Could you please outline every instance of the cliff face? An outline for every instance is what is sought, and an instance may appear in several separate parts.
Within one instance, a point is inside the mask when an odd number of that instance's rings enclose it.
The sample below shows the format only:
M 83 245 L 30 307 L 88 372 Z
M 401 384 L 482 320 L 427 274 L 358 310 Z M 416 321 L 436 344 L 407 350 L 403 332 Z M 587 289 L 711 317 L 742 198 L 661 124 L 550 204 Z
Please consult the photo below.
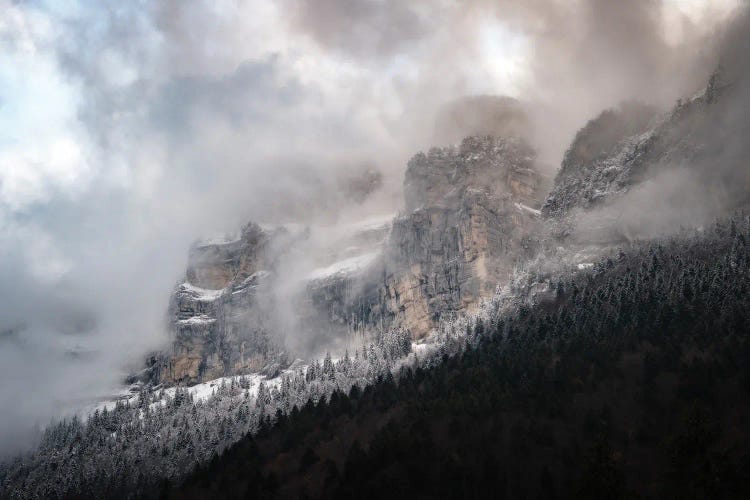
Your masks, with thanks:
M 361 289 L 359 277 L 379 256 L 379 249 L 390 228 L 390 221 L 378 219 L 342 229 L 337 235 L 324 231 L 331 240 L 320 260 L 306 262 L 307 266 L 298 266 L 298 260 L 305 260 L 305 255 L 315 244 L 311 229 L 295 225 L 279 226 L 260 226 L 250 222 L 236 238 L 198 242 L 191 248 L 185 282 L 176 287 L 171 297 L 168 320 L 171 337 L 171 351 L 151 360 L 150 380 L 161 383 L 195 383 L 229 374 L 271 370 L 288 362 L 286 352 L 289 348 L 296 354 L 313 352 L 317 345 L 330 344 L 362 325 L 354 310 L 354 299 Z
M 190 250 L 188 263 L 187 278 L 190 283 L 198 287 L 215 290 L 223 289 L 236 279 L 246 277 L 261 269 L 268 269 L 270 265 L 270 256 L 267 250 L 273 236 L 256 224 L 250 223 L 243 228 L 240 235 L 232 238 L 196 242 Z
M 168 318 L 172 339 L 172 352 L 164 356 L 156 378 L 162 383 L 193 383 L 218 377 L 228 373 L 260 370 L 270 358 L 281 355 L 282 351 L 274 340 L 269 313 L 270 297 L 268 292 L 271 286 L 273 273 L 279 255 L 274 255 L 277 249 L 290 245 L 298 236 L 282 228 L 265 230 L 256 224 L 248 224 L 237 238 L 199 242 L 191 248 L 185 282 L 177 286 L 171 298 Z
M 715 72 L 705 89 L 687 100 L 680 100 L 670 112 L 660 115 L 648 107 L 633 105 L 605 112 L 587 125 L 579 132 L 565 156 L 553 187 L 542 208 L 545 218 L 562 219 L 577 211 L 584 211 L 599 207 L 615 200 L 626 193 L 633 187 L 669 169 L 686 171 L 703 185 L 703 192 L 720 191 L 722 199 L 731 204 L 745 198 L 747 191 L 746 146 L 736 139 L 740 130 L 750 130 L 745 109 L 750 96 L 747 90 L 747 79 L 727 82 L 720 72 Z M 709 201 L 701 198 L 696 203 Z
M 550 229 L 555 237 L 571 234 L 576 224 L 594 226 L 593 219 L 580 219 L 577 214 L 594 214 L 596 208 L 609 206 L 616 220 L 622 216 L 614 202 L 666 169 L 686 169 L 698 179 L 698 191 L 671 193 L 694 205 L 705 204 L 710 196 L 722 200 L 724 209 L 748 200 L 747 144 L 726 138 L 747 136 L 750 130 L 745 110 L 750 98 L 746 78 L 725 82 L 717 72 L 703 91 L 660 116 L 652 108 L 632 104 L 604 113 L 581 129 L 565 156 L 553 188 L 542 205 L 544 195 L 534 150 L 521 139 L 471 136 L 454 146 L 417 154 L 408 163 L 404 183 L 404 213 L 376 221 L 328 228 L 263 227 L 249 223 L 237 238 L 199 243 L 192 248 L 185 282 L 174 290 L 169 315 L 173 341 L 171 353 L 152 359 L 151 380 L 192 383 L 231 373 L 274 369 L 288 362 L 285 352 L 307 354 L 330 347 L 356 333 L 404 327 L 416 338 L 427 335 L 440 319 L 471 309 L 506 281 L 517 263 L 535 254 L 537 241 L 545 241 Z M 605 241 L 612 243 L 612 221 L 604 221 Z M 660 198 L 659 183 L 649 197 Z
M 405 212 L 395 219 L 381 250 L 361 272 L 316 282 L 310 287 L 317 310 L 329 308 L 328 317 L 349 325 L 354 330 L 405 328 L 416 338 L 427 335 L 439 320 L 463 312 L 494 294 L 497 286 L 506 282 L 515 263 L 533 251 L 530 235 L 535 231 L 540 215 L 538 209 L 542 197 L 540 177 L 535 168 L 535 151 L 520 139 L 503 139 L 486 136 L 465 138 L 459 147 L 437 148 L 415 155 L 408 164 L 404 182 Z
M 493 294 L 497 285 L 505 282 L 515 262 L 531 250 L 527 237 L 538 222 L 541 196 L 534 152 L 523 140 L 486 137 L 468 137 L 459 146 L 431 150 L 426 154 L 417 154 L 408 164 L 404 185 L 406 212 L 395 219 L 383 218 L 333 229 L 268 227 L 248 224 L 237 237 L 196 243 L 190 250 L 186 281 L 176 287 L 171 302 L 169 318 L 173 351 L 163 357 L 154 379 L 168 383 L 193 383 L 231 373 L 262 370 L 287 361 L 285 352 L 310 353 L 318 346 L 333 346 L 351 334 L 398 327 L 408 329 L 416 338 L 426 335 L 441 318 L 464 311 Z M 311 267 L 298 266 L 306 253 L 320 254 Z M 321 248 L 319 239 L 330 240 Z
M 408 328 L 416 338 L 427 334 L 441 317 L 447 317 L 467 309 L 493 294 L 497 286 L 507 280 L 514 263 L 531 250 L 526 237 L 537 224 L 540 179 L 534 167 L 535 155 L 533 150 L 521 140 L 487 137 L 467 137 L 459 147 L 432 149 L 427 155 L 419 153 L 409 162 L 404 185 L 406 213 L 395 220 L 386 248 L 383 283 L 380 289 L 380 306 L 391 323 Z

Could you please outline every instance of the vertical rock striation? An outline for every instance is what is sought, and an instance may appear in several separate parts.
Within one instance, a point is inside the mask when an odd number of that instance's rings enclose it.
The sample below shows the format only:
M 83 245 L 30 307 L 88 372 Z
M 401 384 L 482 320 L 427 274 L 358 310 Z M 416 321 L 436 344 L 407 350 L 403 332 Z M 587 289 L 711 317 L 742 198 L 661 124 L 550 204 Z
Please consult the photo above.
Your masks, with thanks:
M 272 357 L 282 355 L 282 348 L 274 341 L 269 314 L 270 288 L 280 249 L 287 247 L 299 236 L 284 228 L 264 229 L 256 224 L 250 223 L 244 227 L 240 235 L 235 238 L 197 242 L 190 250 L 186 281 L 177 286 L 171 298 L 169 312 L 169 325 L 172 341 L 172 352 L 164 356 L 155 380 L 166 383 L 195 383 L 227 374 L 259 370 Z
M 528 237 L 536 224 L 542 194 L 539 189 L 540 177 L 535 168 L 535 152 L 523 140 L 473 136 L 464 139 L 459 147 L 435 148 L 425 154 L 418 154 L 409 162 L 404 183 L 406 213 L 395 220 L 386 248 L 383 283 L 379 291 L 379 306 L 392 324 L 408 328 L 416 338 L 426 335 L 439 319 L 464 311 L 493 294 L 497 286 L 507 280 L 515 262 L 531 250 Z

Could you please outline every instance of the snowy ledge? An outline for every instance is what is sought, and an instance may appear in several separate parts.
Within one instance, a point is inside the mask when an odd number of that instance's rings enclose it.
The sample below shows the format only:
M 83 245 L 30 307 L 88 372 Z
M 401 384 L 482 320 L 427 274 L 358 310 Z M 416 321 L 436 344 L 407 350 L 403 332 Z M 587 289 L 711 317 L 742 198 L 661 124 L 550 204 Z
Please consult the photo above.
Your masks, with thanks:
M 313 270 L 307 277 L 308 281 L 313 281 L 325 279 L 333 276 L 346 275 L 354 273 L 365 268 L 375 261 L 380 252 L 373 252 L 345 259 L 334 263 L 328 266 Z
M 515 207 L 523 212 L 526 212 L 531 214 L 537 217 L 541 217 L 541 211 L 530 207 L 521 203 L 514 203 Z
M 210 289 L 206 289 L 195 286 L 187 282 L 186 282 L 179 285 L 179 291 L 190 293 L 192 295 L 198 300 L 211 301 L 218 299 L 224 292 L 224 289 L 214 290 Z
M 199 315 L 190 318 L 176 321 L 179 326 L 197 325 L 209 325 L 215 323 L 216 319 L 204 314 Z

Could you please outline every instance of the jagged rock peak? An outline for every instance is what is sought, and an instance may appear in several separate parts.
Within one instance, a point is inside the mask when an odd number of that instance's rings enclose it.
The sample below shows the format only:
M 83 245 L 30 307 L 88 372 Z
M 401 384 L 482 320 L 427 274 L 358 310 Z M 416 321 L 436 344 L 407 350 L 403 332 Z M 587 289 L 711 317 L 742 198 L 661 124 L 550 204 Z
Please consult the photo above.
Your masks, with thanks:
M 647 130 L 658 114 L 658 108 L 649 105 L 633 101 L 623 102 L 619 107 L 605 110 L 598 116 L 587 123 L 576 135 L 570 147 L 566 152 L 563 158 L 560 171 L 557 176 L 558 181 L 575 173 L 576 169 L 582 168 L 599 158 L 611 154 L 624 139 Z
M 487 136 L 471 136 L 464 139 L 458 147 L 454 146 L 430 149 L 427 154 L 419 152 L 408 163 L 404 183 L 405 206 L 408 213 L 420 207 L 443 205 L 456 205 L 468 189 L 476 189 L 485 191 L 489 194 L 509 194 L 524 203 L 538 204 L 539 195 L 540 177 L 535 168 L 536 152 L 525 140 L 516 137 L 502 138 Z
M 658 118 L 658 110 L 654 107 L 635 102 L 625 102 L 617 108 L 607 109 L 586 124 L 576 135 L 571 145 L 564 155 L 560 169 L 555 179 L 553 189 L 545 201 L 542 211 L 547 218 L 565 215 L 574 205 L 587 206 L 595 202 L 609 190 L 591 186 L 624 180 L 617 178 L 617 167 L 633 155 L 624 154 L 621 158 L 617 154 L 630 150 L 633 154 L 638 136 L 649 130 Z M 602 182 L 594 182 L 594 177 Z
M 686 170 L 706 188 L 700 191 L 709 192 L 713 189 L 724 193 L 722 203 L 731 205 L 746 198 L 745 179 L 747 147 L 743 140 L 737 140 L 739 130 L 748 130 L 747 114 L 735 110 L 746 106 L 748 91 L 746 87 L 725 79 L 718 69 L 710 78 L 704 89 L 688 99 L 680 99 L 670 112 L 659 114 L 648 108 L 639 105 L 625 110 L 607 111 L 587 124 L 579 133 L 565 156 L 554 187 L 546 199 L 542 212 L 545 217 L 560 220 L 566 219 L 576 209 L 588 210 L 613 201 L 626 193 L 634 186 L 669 170 L 680 169 Z
M 189 250 L 187 277 L 188 282 L 198 287 L 215 290 L 226 288 L 231 282 L 240 281 L 261 270 L 272 270 L 279 255 L 278 249 L 284 247 L 283 242 L 304 236 L 305 226 L 292 224 L 282 225 L 260 225 L 251 221 L 241 229 L 239 234 L 196 241 Z

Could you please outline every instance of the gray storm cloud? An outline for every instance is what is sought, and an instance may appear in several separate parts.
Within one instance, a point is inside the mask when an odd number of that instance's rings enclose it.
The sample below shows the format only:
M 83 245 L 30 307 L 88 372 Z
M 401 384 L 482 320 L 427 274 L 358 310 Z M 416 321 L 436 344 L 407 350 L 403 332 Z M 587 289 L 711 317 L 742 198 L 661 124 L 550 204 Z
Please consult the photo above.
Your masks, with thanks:
M 373 1 L 363 0 L 324 0 L 313 2 L 306 0 L 287 0 L 286 5 L 289 12 L 289 18 L 294 26 L 306 32 L 325 47 L 343 52 L 355 57 L 390 57 L 395 55 L 410 43 L 416 43 L 425 36 L 427 28 L 426 16 L 420 15 L 418 5 L 396 0 Z
M 414 81 L 402 82 L 401 97 L 416 114 L 421 114 L 450 98 L 472 91 L 473 82 L 467 79 L 467 74 L 492 62 L 482 50 L 487 41 L 484 28 L 495 23 L 524 40 L 527 52 L 523 71 L 511 93 L 530 102 L 537 125 L 537 142 L 546 161 L 557 162 L 576 129 L 601 110 L 624 100 L 636 99 L 664 107 L 700 87 L 713 69 L 717 53 L 715 30 L 720 10 L 706 6 L 698 19 L 672 12 L 673 22 L 678 24 L 679 40 L 670 40 L 667 19 L 669 4 L 658 0 L 578 0 L 573 2 L 549 0 L 493 0 L 470 2 L 416 1 L 394 7 L 388 2 L 361 0 L 350 2 L 337 1 L 287 0 L 295 28 L 304 31 L 323 48 L 343 52 L 354 58 L 363 55 L 362 44 L 366 42 L 372 64 L 383 64 L 404 52 L 417 55 L 409 62 L 422 76 Z M 406 24 L 407 29 L 393 30 Z
M 114 389 L 127 368 L 167 340 L 164 317 L 170 290 L 184 271 L 187 248 L 198 235 L 234 231 L 248 220 L 327 222 L 398 210 L 403 169 L 410 154 L 433 145 L 435 117 L 446 103 L 471 93 L 510 94 L 528 105 L 535 125 L 534 139 L 550 165 L 556 165 L 576 130 L 596 113 L 625 99 L 637 98 L 664 106 L 697 89 L 711 71 L 716 52 L 711 34 L 727 14 L 707 11 L 698 21 L 683 19 L 678 42 L 666 40 L 663 3 L 649 0 L 512 1 L 478 2 L 363 0 L 282 0 L 278 2 L 175 2 L 105 2 L 55 9 L 33 2 L 2 5 L 13 23 L 0 26 L 0 48 L 29 58 L 47 54 L 63 81 L 73 89 L 74 122 L 81 131 L 81 157 L 89 166 L 83 179 L 48 189 L 23 205 L 0 198 L 0 450 L 6 454 L 26 445 L 34 426 Z M 362 204 L 341 196 L 341 180 L 365 164 L 383 171 L 382 189 Z M 0 95 L 0 104 L 14 99 L 14 95 Z M 16 190 L 13 198 L 23 200 L 26 191 Z

